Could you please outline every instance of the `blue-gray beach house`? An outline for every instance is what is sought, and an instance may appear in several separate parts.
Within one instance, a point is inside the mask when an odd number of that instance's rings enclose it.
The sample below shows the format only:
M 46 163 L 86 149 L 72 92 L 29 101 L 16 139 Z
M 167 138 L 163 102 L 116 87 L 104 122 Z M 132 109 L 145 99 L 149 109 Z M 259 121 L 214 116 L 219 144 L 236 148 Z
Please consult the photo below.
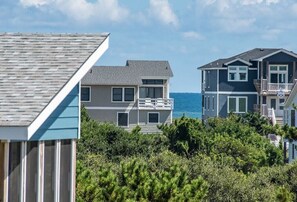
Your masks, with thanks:
M 0 34 L 0 155 L 0 201 L 7 202 L 31 202 L 36 201 L 43 202 L 75 202 L 75 185 L 76 141 L 80 135 L 80 81 L 83 77 L 101 56 L 108 47 L 108 35 L 103 34 L 5 34 Z
M 201 118 L 206 119 L 209 117 L 225 117 L 231 112 L 236 113 L 259 112 L 263 115 L 271 118 L 276 121 L 282 124 L 284 104 L 286 99 L 290 93 L 297 77 L 296 63 L 297 61 L 297 55 L 290 51 L 283 49 L 260 48 L 256 48 L 228 58 L 219 59 L 197 68 L 202 71 L 201 85 L 203 114 Z

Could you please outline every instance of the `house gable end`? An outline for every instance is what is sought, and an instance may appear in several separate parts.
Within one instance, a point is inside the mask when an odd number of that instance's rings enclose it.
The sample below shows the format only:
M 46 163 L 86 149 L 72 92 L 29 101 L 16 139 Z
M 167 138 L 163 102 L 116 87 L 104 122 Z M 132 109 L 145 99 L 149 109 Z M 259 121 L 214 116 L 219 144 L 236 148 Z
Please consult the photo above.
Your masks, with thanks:
M 297 57 L 295 57 L 291 55 L 284 52 L 279 52 L 275 54 L 268 57 L 262 60 L 265 61 L 266 61 L 278 63 L 284 63 L 297 61 Z
M 239 65 L 248 66 L 253 65 L 251 63 L 245 60 L 238 58 L 235 59 L 230 61 L 226 63 L 223 64 L 227 66 L 234 65 Z
M 79 135 L 79 83 L 73 89 L 64 99 L 59 105 L 51 114 L 30 139 L 30 141 L 37 140 L 44 140 L 67 139 L 77 139 Z
M 228 66 L 250 66 L 245 63 L 241 61 L 237 60 L 238 61 L 235 61 L 231 63 L 228 64 Z

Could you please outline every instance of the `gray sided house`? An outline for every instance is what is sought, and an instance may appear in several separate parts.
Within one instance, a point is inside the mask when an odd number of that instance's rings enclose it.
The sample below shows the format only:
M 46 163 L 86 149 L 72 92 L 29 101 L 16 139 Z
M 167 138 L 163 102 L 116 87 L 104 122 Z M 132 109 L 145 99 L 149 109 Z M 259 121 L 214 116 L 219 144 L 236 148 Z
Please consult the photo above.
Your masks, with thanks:
M 297 55 L 290 51 L 283 49 L 273 49 L 269 48 L 265 49 L 260 48 L 256 48 L 234 56 L 229 58 L 219 59 L 198 68 L 202 73 L 202 91 L 203 119 L 210 117 L 225 117 L 231 112 L 240 114 L 248 112 L 260 112 L 262 115 L 270 117 L 272 121 L 282 123 L 284 104 L 286 99 L 290 93 L 297 77 L 296 67 Z
M 172 123 L 173 99 L 169 98 L 169 81 L 173 74 L 168 61 L 152 61 L 128 60 L 125 66 L 94 66 L 86 75 L 83 79 L 81 88 L 82 94 L 81 101 L 86 108 L 90 116 L 95 119 L 104 122 L 111 122 L 123 127 L 130 129 L 137 125 L 141 126 L 144 132 L 156 132 L 156 125 L 164 123 Z
M 75 202 L 76 142 L 80 135 L 80 80 L 98 60 L 108 47 L 108 35 L 92 34 L 0 34 L 0 127 L 0 201 L 7 202 L 60 202 Z

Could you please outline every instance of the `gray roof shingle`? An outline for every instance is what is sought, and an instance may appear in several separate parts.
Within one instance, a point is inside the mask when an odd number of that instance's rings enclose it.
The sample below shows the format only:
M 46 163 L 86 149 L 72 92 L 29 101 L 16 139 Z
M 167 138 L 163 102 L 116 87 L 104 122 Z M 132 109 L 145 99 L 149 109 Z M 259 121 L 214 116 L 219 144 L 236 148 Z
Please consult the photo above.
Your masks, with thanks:
M 0 36 L 0 126 L 28 126 L 49 103 L 81 66 L 109 35 L 105 34 L 20 34 L 2 33 Z
M 125 66 L 94 66 L 91 71 L 89 71 L 82 80 L 82 85 L 138 85 L 142 84 L 142 78 L 149 77 L 153 78 L 168 77 L 172 77 L 173 74 L 168 61 L 155 61 L 133 60 L 128 60 Z
M 270 48 L 256 48 L 239 54 L 231 57 L 229 58 L 219 59 L 207 64 L 200 67 L 197 69 L 203 69 L 207 68 L 208 69 L 220 67 L 223 67 L 225 63 L 227 63 L 233 60 L 238 58 L 246 61 L 247 62 L 248 62 L 259 59 L 266 56 L 281 50 L 283 50 L 288 52 L 291 52 L 284 49 Z M 294 54 L 296 53 L 292 53 L 292 52 L 290 53 Z M 297 55 L 296 56 L 297 58 Z

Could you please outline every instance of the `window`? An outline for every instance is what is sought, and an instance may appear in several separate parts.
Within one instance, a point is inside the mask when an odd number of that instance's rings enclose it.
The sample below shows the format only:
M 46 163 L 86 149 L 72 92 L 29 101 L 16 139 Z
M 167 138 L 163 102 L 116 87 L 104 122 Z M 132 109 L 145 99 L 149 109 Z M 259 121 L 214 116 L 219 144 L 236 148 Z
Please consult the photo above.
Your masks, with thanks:
M 285 65 L 271 65 L 269 66 L 270 70 L 270 83 L 287 83 L 288 79 L 288 75 L 287 66 Z
M 128 101 L 126 102 L 130 101 L 134 101 L 134 88 L 112 88 L 112 101 L 119 102 Z
M 247 81 L 248 75 L 248 68 L 245 66 L 229 66 L 228 69 L 228 81 Z
M 208 101 L 207 105 L 208 107 L 208 111 L 210 108 L 210 97 L 208 95 Z
M 122 88 L 113 88 L 113 92 L 112 97 L 113 95 L 112 101 L 122 101 L 123 96 L 122 95 Z
M 117 117 L 118 126 L 128 126 L 128 122 L 129 118 L 128 117 L 128 113 L 119 113 L 118 112 Z
M 140 87 L 140 98 L 163 98 L 163 87 Z
M 247 112 L 247 97 L 228 97 L 228 113 L 232 112 L 237 113 L 243 113 Z
M 148 113 L 148 122 L 151 123 L 159 123 L 159 113 Z
M 212 100 L 212 110 L 216 109 L 215 108 L 215 97 L 213 95 Z
M 163 85 L 164 84 L 164 80 L 160 79 L 143 79 L 142 82 L 143 84 L 150 85 Z
M 279 99 L 279 110 L 283 110 L 284 109 L 285 99 Z
M 91 88 L 89 87 L 81 87 L 81 101 L 88 102 L 90 101 Z
M 134 88 L 125 88 L 124 91 L 125 95 L 124 96 L 124 100 L 127 101 L 134 101 Z

